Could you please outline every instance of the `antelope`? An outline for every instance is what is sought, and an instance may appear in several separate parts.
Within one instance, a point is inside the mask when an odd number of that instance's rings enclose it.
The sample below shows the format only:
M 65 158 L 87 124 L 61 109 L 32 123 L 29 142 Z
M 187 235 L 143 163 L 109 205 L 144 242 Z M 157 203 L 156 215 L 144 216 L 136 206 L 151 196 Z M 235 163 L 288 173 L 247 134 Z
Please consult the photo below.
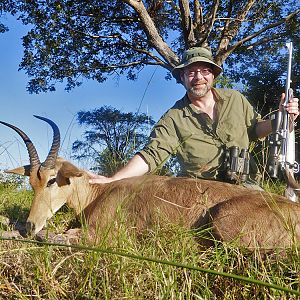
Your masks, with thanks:
M 218 181 L 191 178 L 148 175 L 124 179 L 110 183 L 93 185 L 89 184 L 89 174 L 84 170 L 79 168 L 70 162 L 58 156 L 60 145 L 60 134 L 59 129 L 53 121 L 43 117 L 35 116 L 37 118 L 48 123 L 53 129 L 53 141 L 45 161 L 41 163 L 37 151 L 29 137 L 20 129 L 8 123 L 0 121 L 4 125 L 10 127 L 20 135 L 24 142 L 28 151 L 30 164 L 6 171 L 15 174 L 29 176 L 29 181 L 34 193 L 33 199 L 26 225 L 26 233 L 36 235 L 45 226 L 47 221 L 65 204 L 74 209 L 77 215 L 83 215 L 87 228 L 88 242 L 95 243 L 100 240 L 104 230 L 116 220 L 120 209 L 125 216 L 126 224 L 137 232 L 141 232 L 161 219 L 190 228 L 196 229 L 205 226 L 211 226 L 213 237 L 222 241 L 228 241 L 237 240 L 239 245 L 250 249 L 253 245 L 261 247 L 273 248 L 279 246 L 290 247 L 293 242 L 300 243 L 300 204 L 289 201 L 282 196 L 248 189 L 240 186 Z

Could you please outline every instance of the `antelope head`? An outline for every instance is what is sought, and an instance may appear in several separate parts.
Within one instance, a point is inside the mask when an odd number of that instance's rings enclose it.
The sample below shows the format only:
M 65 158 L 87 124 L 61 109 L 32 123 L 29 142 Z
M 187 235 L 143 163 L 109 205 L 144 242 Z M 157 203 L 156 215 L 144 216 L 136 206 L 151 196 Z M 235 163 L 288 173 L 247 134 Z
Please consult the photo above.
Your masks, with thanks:
M 35 147 L 27 135 L 20 129 L 8 123 L 0 121 L 4 125 L 9 127 L 16 131 L 22 138 L 26 146 L 29 156 L 30 164 L 6 171 L 6 172 L 20 175 L 29 176 L 29 182 L 34 191 L 34 198 L 30 209 L 30 213 L 26 223 L 26 230 L 28 234 L 36 234 L 43 228 L 47 220 L 53 216 L 57 210 L 63 206 L 72 192 L 72 188 L 70 186 L 70 176 L 82 176 L 83 172 L 69 162 L 62 159 L 58 158 L 58 153 L 60 145 L 60 133 L 56 124 L 52 121 L 46 118 L 38 116 L 34 116 L 46 122 L 52 127 L 53 133 L 53 139 L 51 147 L 45 161 L 41 163 Z

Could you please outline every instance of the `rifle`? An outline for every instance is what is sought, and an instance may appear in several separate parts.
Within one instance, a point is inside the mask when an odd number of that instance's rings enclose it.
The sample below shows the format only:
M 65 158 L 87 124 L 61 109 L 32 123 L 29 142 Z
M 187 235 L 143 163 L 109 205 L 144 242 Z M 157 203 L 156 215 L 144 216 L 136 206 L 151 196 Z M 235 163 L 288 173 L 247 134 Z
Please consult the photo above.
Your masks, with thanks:
M 269 150 L 269 156 L 267 166 L 267 171 L 271 178 L 278 178 L 280 171 L 287 183 L 287 187 L 285 191 L 285 196 L 293 201 L 297 201 L 300 194 L 300 187 L 294 177 L 294 174 L 299 172 L 299 164 L 295 158 L 295 125 L 285 108 L 290 99 L 293 98 L 293 92 L 290 87 L 291 79 L 292 53 L 293 49 L 292 42 L 286 44 L 288 51 L 288 64 L 286 81 L 285 92 L 285 97 L 282 111 L 278 110 L 271 118 L 272 126 L 272 132 L 269 136 L 268 140 Z

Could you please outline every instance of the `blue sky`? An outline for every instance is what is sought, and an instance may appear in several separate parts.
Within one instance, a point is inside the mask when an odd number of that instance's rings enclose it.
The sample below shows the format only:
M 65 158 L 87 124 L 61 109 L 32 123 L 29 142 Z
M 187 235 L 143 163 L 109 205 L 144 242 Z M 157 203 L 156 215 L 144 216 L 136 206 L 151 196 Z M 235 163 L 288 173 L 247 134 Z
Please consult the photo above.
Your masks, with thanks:
M 57 92 L 38 94 L 29 94 L 26 90 L 28 79 L 24 71 L 18 71 L 18 66 L 23 55 L 22 38 L 26 33 L 26 27 L 11 17 L 8 17 L 2 21 L 11 29 L 6 33 L 0 35 L 0 61 L 1 107 L 0 120 L 13 124 L 22 129 L 33 140 L 42 161 L 47 154 L 52 137 L 52 132 L 46 124 L 32 116 L 39 115 L 50 118 L 59 126 L 63 142 L 61 149 L 61 155 L 69 158 L 72 143 L 81 137 L 82 130 L 77 124 L 74 117 L 79 110 L 91 110 L 104 105 L 110 105 L 125 112 L 136 111 L 142 102 L 140 111 L 148 114 L 156 120 L 177 100 L 184 94 L 184 88 L 180 85 L 176 84 L 175 80 L 169 81 L 164 80 L 166 72 L 163 68 L 147 67 L 141 74 L 139 80 L 132 82 L 123 78 L 117 83 L 112 79 L 102 84 L 88 80 L 80 87 L 68 92 L 64 91 L 63 86 L 57 86 Z M 23 143 L 15 132 L 1 124 L 0 129 L 0 170 L 11 168 L 28 163 L 28 155 Z

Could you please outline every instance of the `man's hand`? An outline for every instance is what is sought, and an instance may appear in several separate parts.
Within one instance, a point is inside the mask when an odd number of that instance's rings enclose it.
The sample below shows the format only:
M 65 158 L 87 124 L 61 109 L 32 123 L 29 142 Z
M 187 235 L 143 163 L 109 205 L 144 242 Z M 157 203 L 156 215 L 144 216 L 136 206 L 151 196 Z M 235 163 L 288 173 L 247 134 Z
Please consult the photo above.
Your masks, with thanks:
M 299 115 L 299 103 L 298 105 L 299 100 L 298 98 L 292 97 L 289 101 L 285 107 L 285 108 L 292 118 L 294 122 Z M 279 109 L 280 110 L 282 111 L 283 107 L 283 104 L 285 100 L 285 93 L 282 93 L 281 98 Z
M 90 177 L 89 182 L 91 184 L 103 184 L 127 178 L 129 178 L 137 176 L 141 176 L 145 174 L 149 171 L 149 167 L 148 165 L 142 157 L 138 154 L 136 154 L 127 164 L 111 177 L 107 177 L 95 174 L 91 172 L 87 171 L 88 176 Z
M 96 174 L 93 173 L 89 171 L 86 171 L 86 172 L 90 178 L 89 181 L 90 184 L 102 184 L 109 183 L 113 181 L 114 181 L 114 180 L 108 177 L 103 176 Z

